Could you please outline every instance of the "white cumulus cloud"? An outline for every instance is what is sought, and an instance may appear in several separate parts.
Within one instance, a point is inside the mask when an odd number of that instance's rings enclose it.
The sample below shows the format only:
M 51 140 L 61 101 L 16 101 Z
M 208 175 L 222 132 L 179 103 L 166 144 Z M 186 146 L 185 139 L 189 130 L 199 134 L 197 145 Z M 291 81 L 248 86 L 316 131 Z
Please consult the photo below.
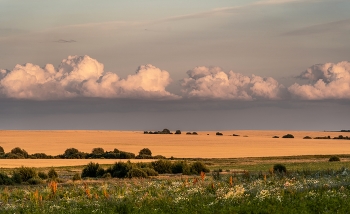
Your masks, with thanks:
M 294 97 L 309 100 L 334 99 L 350 99 L 350 62 L 346 61 L 336 63 L 332 63 L 318 64 L 313 66 L 302 72 L 299 78 L 309 80 L 309 84 L 301 85 L 296 83 L 290 86 L 288 90 Z
M 220 67 L 210 67 L 200 66 L 188 71 L 188 78 L 182 79 L 182 90 L 186 97 L 194 97 L 206 99 L 241 100 L 270 99 L 274 100 L 277 99 L 281 99 L 284 87 L 271 77 L 265 78 L 253 75 L 249 77 L 232 71 L 225 73 Z
M 96 60 L 88 56 L 71 56 L 63 60 L 56 70 L 52 64 L 48 64 L 44 67 L 28 63 L 24 65 L 16 65 L 13 70 L 0 70 L 0 87 L 1 93 L 7 97 L 22 99 L 48 100 L 53 99 L 61 99 L 75 97 L 93 97 L 116 98 L 138 98 L 177 99 L 179 97 L 166 91 L 166 87 L 171 81 L 169 73 L 150 64 L 141 66 L 137 69 L 136 74 L 130 75 L 125 79 L 120 79 L 117 74 L 104 71 L 104 66 Z

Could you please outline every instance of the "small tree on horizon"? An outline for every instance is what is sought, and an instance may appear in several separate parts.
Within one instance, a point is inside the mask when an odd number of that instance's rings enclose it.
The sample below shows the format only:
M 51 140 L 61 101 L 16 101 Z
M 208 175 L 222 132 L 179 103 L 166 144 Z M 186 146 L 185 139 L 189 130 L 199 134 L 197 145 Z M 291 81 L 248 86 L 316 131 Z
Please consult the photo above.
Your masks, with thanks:
M 152 154 L 151 150 L 147 148 L 143 148 L 143 149 L 139 151 L 139 156 L 145 155 L 150 156 L 152 156 Z

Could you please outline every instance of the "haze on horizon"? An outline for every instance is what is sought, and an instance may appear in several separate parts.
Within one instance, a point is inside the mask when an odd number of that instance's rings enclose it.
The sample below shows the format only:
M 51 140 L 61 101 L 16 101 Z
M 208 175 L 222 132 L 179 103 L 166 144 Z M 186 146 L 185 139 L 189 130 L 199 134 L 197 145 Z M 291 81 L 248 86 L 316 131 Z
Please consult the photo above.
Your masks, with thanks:
M 99 3 L 91 0 L 81 1 L 76 0 L 55 2 L 39 0 L 26 2 L 0 0 L 0 129 L 87 129 L 158 130 L 164 128 L 190 130 L 273 129 L 286 130 L 331 130 L 350 129 L 349 103 L 350 97 L 350 26 L 350 1 L 310 0 L 296 0 L 226 1 L 164 1 L 154 0 L 145 2 L 131 1 L 106 1 Z

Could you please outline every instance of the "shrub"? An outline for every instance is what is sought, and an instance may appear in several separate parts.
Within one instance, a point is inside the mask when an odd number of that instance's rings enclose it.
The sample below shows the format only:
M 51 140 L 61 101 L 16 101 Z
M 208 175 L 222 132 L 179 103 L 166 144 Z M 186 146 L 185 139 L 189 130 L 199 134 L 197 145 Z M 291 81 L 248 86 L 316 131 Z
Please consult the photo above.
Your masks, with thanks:
M 196 132 L 192 132 L 192 135 L 198 135 L 198 133 Z
M 181 134 L 181 131 L 180 130 L 176 130 L 175 134 Z
M 39 172 L 38 175 L 39 178 L 44 179 L 42 180 L 48 179 L 49 176 L 47 176 L 49 175 L 44 172 Z
M 101 155 L 105 153 L 103 152 L 105 152 L 103 148 L 93 148 L 92 150 L 92 154 L 95 155 Z
M 81 180 L 81 175 L 79 173 L 75 173 L 72 178 L 73 181 Z
M 279 138 L 279 136 L 274 136 L 271 138 Z
M 56 172 L 54 168 L 51 168 L 48 172 L 48 177 L 52 179 L 58 178 L 58 173 Z
M 286 173 L 287 170 L 285 166 L 281 164 L 275 164 L 273 167 L 273 171 L 275 172 L 282 173 Z
M 86 153 L 81 152 L 78 150 L 74 148 L 68 148 L 70 149 L 66 149 L 63 155 L 63 158 L 70 159 L 81 159 L 85 158 L 86 154 Z
M 220 136 L 224 135 L 222 133 L 218 132 L 216 132 L 216 135 Z
M 341 161 L 340 160 L 340 158 L 336 156 L 333 156 L 329 158 L 329 162 Z
M 43 183 L 45 182 L 41 179 L 36 177 L 37 178 L 31 178 L 27 180 L 28 183 L 32 185 L 44 184 Z
M 21 166 L 23 167 L 18 168 L 13 171 L 13 177 L 15 177 L 15 180 L 13 180 L 17 183 L 25 182 L 32 178 L 38 177 L 37 176 L 37 172 L 35 168 L 25 167 Z
M 302 139 L 313 139 L 309 136 L 306 136 Z
M 14 182 L 7 174 L 3 173 L 0 172 L 0 185 L 13 185 Z
M 96 177 L 100 175 L 101 176 L 105 173 L 103 169 L 102 168 L 103 172 L 102 172 L 99 164 L 97 163 L 90 162 L 88 165 L 86 165 L 82 171 L 81 177 Z
M 152 154 L 151 150 L 147 148 L 144 148 L 140 150 L 139 153 L 140 157 L 142 155 L 144 155 L 152 156 Z
M 0 155 L 5 153 L 5 152 L 2 146 L 0 146 Z
M 152 157 L 154 158 L 152 159 L 166 159 L 166 157 L 161 155 L 157 155 Z
M 29 155 L 29 158 L 36 159 L 49 159 L 53 157 L 48 155 L 47 155 L 44 153 L 35 153 L 31 155 Z
M 19 155 L 11 153 L 6 153 L 5 156 L 6 159 L 21 159 L 26 158 L 21 155 Z
M 186 132 L 186 135 L 191 135 L 193 133 L 189 132 Z
M 189 175 L 190 173 L 190 167 L 186 161 L 175 161 L 172 165 L 172 173 L 177 174 L 177 173 L 181 173 L 185 175 Z
M 112 175 L 108 172 L 104 174 L 103 174 L 102 178 L 106 178 L 107 179 L 112 178 Z
M 145 172 L 142 170 L 138 168 L 132 168 L 132 169 L 128 171 L 127 176 L 129 178 L 146 178 L 147 176 L 146 172 Z
M 160 133 L 163 134 L 171 134 L 170 130 L 168 129 L 162 129 L 164 130 Z
M 238 136 L 240 135 L 234 134 L 231 136 Z
M 148 175 L 146 176 L 158 176 L 158 171 L 157 173 L 154 169 L 146 167 L 147 168 L 139 168 L 143 171 Z
M 293 138 L 295 137 L 291 134 L 287 134 L 282 137 L 283 138 Z
M 11 153 L 16 155 L 18 156 L 22 156 L 23 158 L 27 158 L 28 156 L 28 154 L 25 150 L 18 147 L 17 147 L 13 149 L 12 148 Z
M 148 131 L 144 131 L 144 134 L 148 134 Z
M 172 163 L 170 161 L 166 160 L 159 160 L 151 163 L 154 170 L 158 172 L 159 174 L 170 173 L 172 172 Z
M 199 161 L 195 161 L 197 162 L 192 163 L 190 168 L 190 172 L 194 174 L 200 174 L 202 172 L 210 172 L 209 168 L 203 163 Z
M 139 159 L 153 159 L 153 157 L 149 155 L 138 155 L 134 158 Z
M 116 163 L 106 171 L 109 172 L 112 176 L 113 177 L 124 178 L 126 177 L 128 172 L 132 167 L 132 165 L 130 161 L 129 161 L 125 163 L 123 162 L 118 162 Z
M 120 151 L 119 156 L 120 159 L 131 159 L 135 158 L 135 154 L 133 153 L 126 152 L 122 151 Z

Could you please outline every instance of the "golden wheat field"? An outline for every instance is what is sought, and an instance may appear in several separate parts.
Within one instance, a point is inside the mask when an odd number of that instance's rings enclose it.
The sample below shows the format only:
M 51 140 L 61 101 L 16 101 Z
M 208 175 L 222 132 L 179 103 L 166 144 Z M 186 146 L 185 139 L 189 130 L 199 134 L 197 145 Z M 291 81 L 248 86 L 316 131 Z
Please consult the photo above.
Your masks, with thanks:
M 73 147 L 84 152 L 91 152 L 92 148 L 101 147 L 108 151 L 116 148 L 123 151 L 132 152 L 136 154 L 143 148 L 150 148 L 154 155 L 162 155 L 167 157 L 202 158 L 223 158 L 246 157 L 287 156 L 300 155 L 331 154 L 350 154 L 350 141 L 345 140 L 323 139 L 303 139 L 304 136 L 316 137 L 319 136 L 329 136 L 333 137 L 347 134 L 342 132 L 302 131 L 253 131 L 249 130 L 227 131 L 221 131 L 224 136 L 216 136 L 214 131 L 199 131 L 197 135 L 186 135 L 184 131 L 181 135 L 163 135 L 145 134 L 141 131 L 90 131 L 78 130 L 76 131 L 0 131 L 0 145 L 8 152 L 15 147 L 19 147 L 26 150 L 29 154 L 38 153 L 45 153 L 51 155 L 63 154 L 66 149 Z M 56 164 L 48 163 L 49 166 L 54 165 L 80 165 L 86 163 L 79 160 L 50 160 Z M 24 165 L 28 164 L 33 161 L 32 164 L 40 162 L 43 164 L 49 160 L 11 160 L 20 162 Z M 295 135 L 295 139 L 283 139 L 282 136 L 289 133 Z M 0 160 L 0 165 L 4 166 L 10 164 L 9 160 Z M 101 160 L 100 163 L 112 163 L 116 160 Z M 276 135 L 281 138 L 271 138 Z M 240 136 L 231 136 L 235 134 Z

